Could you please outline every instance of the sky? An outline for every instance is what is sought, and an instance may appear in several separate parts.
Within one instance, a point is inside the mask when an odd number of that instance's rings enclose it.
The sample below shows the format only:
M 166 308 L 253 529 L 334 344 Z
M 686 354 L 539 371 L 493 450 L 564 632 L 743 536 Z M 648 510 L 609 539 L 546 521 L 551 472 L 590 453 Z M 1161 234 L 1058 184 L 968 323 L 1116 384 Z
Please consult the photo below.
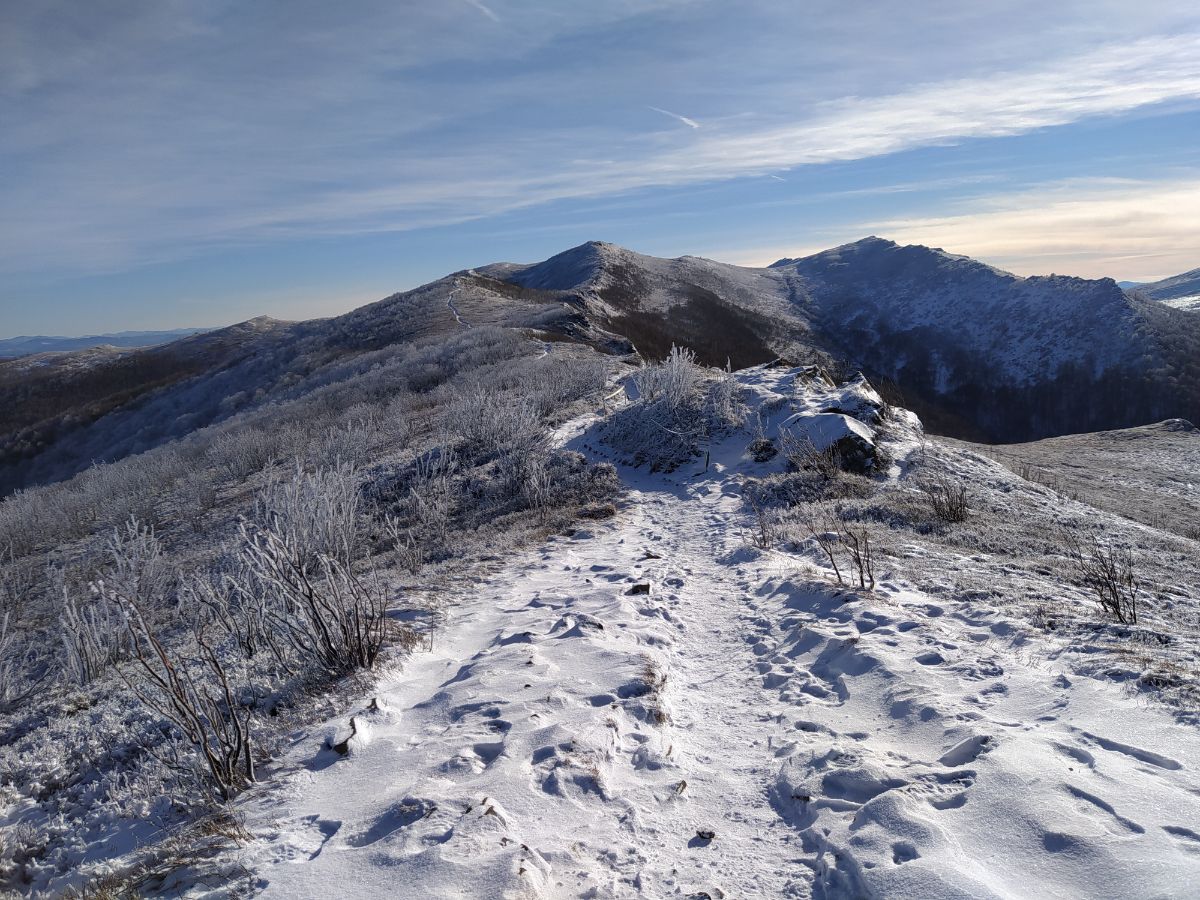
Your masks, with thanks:
M 1150 281 L 1200 266 L 1200 4 L 1170 0 L 952 0 L 790 0 L 348 0 L 338 3 L 303 0 L 43 0 L 0 4 L 0 337 L 223 325 L 261 314 L 287 319 L 332 315 L 462 269 L 497 261 L 531 262 L 595 238 L 661 256 L 697 255 L 748 266 L 803 255 L 873 234 L 968 254 L 1022 275 L 1056 273 Z

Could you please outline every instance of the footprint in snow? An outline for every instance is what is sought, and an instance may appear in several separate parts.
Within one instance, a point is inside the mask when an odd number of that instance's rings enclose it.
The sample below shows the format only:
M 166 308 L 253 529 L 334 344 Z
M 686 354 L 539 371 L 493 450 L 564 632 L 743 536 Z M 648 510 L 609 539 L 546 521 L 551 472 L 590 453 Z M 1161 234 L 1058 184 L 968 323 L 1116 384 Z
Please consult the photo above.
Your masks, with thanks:
M 939 757 L 938 762 L 947 767 L 955 768 L 977 760 L 980 756 L 994 749 L 994 739 L 989 735 L 973 735 L 956 744 Z

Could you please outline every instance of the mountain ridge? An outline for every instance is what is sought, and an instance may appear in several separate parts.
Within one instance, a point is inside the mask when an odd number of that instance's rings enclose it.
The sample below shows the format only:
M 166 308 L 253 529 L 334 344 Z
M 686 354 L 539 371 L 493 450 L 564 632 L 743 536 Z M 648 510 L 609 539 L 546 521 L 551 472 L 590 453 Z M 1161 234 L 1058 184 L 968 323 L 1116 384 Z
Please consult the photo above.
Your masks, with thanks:
M 1133 426 L 1171 418 L 1200 419 L 1200 318 L 1124 292 L 1110 279 L 1013 275 L 965 256 L 873 236 L 805 257 L 777 261 L 769 267 L 737 267 L 691 255 L 665 260 L 602 241 L 589 241 L 533 264 L 494 263 L 460 271 L 336 317 L 290 323 L 262 318 L 150 348 L 113 353 L 55 354 L 0 362 L 0 406 L 7 410 L 0 447 L 0 491 L 65 478 L 96 460 L 121 458 L 300 389 L 326 367 L 377 354 L 396 344 L 431 339 L 471 326 L 509 329 L 542 340 L 575 342 L 617 355 L 636 352 L 646 359 L 662 359 L 674 345 L 689 346 L 705 364 L 742 368 L 779 359 L 844 371 L 861 370 L 922 416 L 933 432 L 974 440 L 1008 442 Z

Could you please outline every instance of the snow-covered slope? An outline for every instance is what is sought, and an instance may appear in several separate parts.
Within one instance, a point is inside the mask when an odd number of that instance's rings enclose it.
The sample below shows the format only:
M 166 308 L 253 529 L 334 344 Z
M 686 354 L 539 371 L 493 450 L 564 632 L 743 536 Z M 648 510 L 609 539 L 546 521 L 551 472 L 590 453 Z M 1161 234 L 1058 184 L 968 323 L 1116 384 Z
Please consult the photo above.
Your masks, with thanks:
M 1069 365 L 1095 377 L 1108 370 L 1159 361 L 1152 341 L 1137 333 L 1137 310 L 1113 281 L 1056 276 L 1022 278 L 966 257 L 918 246 L 903 246 L 878 238 L 869 238 L 774 268 L 796 272 L 819 310 L 825 329 L 844 341 L 855 341 L 872 366 L 903 378 L 906 369 L 929 367 L 931 382 L 939 394 L 972 377 L 961 370 L 965 364 L 985 368 L 991 377 L 1019 387 L 1047 379 Z
M 753 462 L 741 432 L 713 445 L 711 458 L 666 476 L 623 469 L 629 490 L 617 517 L 554 537 L 469 582 L 429 586 L 444 620 L 425 651 L 323 729 L 301 732 L 272 785 L 244 801 L 245 823 L 255 839 L 237 853 L 236 864 L 266 896 L 561 897 L 1186 897 L 1200 878 L 1200 798 L 1194 784 L 1200 753 L 1195 727 L 1111 679 L 1082 675 L 1058 632 L 1036 628 L 1023 613 L 1028 602 L 1049 601 L 1063 617 L 1079 604 L 1050 571 L 993 549 L 968 555 L 919 531 L 880 529 L 873 590 L 844 589 L 810 543 L 757 550 L 742 498 L 746 479 L 779 470 L 781 461 Z M 1049 516 L 1088 509 L 1064 499 L 1042 504 L 1048 493 L 968 451 L 945 449 L 945 461 L 974 486 L 973 503 L 985 519 Z M 769 438 L 795 414 L 820 414 L 828 398 L 786 369 L 758 368 L 738 376 Z M 914 419 L 900 413 L 886 443 L 895 461 L 888 490 L 901 491 L 929 454 Z M 587 417 L 563 431 L 568 445 L 602 456 L 599 425 Z M 1023 579 L 1020 601 L 969 588 L 971 571 L 1002 587 L 1006 578 Z M 1175 639 L 1195 648 L 1195 630 L 1175 628 Z M 346 757 L 324 748 L 349 737 Z M 1111 659 L 1094 643 L 1091 659 Z
M 1152 283 L 1138 285 L 1135 290 L 1153 299 L 1162 301 L 1192 299 L 1200 298 L 1200 269 L 1193 270 Z
M 1189 312 L 1200 311 L 1200 269 L 1196 269 L 1155 282 L 1132 285 L 1130 290 L 1136 295 L 1159 301 L 1165 306 Z

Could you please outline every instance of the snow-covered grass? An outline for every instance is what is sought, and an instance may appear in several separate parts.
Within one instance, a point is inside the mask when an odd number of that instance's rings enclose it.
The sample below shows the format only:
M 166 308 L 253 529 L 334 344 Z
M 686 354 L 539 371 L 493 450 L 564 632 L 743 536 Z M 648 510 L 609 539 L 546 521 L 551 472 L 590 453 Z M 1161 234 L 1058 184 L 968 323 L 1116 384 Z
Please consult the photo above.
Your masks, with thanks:
M 898 410 L 877 437 L 893 460 L 889 470 L 818 498 L 817 504 L 842 521 L 867 527 L 874 543 L 874 589 L 842 587 L 811 534 L 754 547 L 747 481 L 782 477 L 785 459 L 756 459 L 747 446 L 805 408 L 819 415 L 829 396 L 786 370 L 757 369 L 737 375 L 743 400 L 764 424 L 714 440 L 708 462 L 688 460 L 669 474 L 622 468 L 627 489 L 616 517 L 548 536 L 540 544 L 435 589 L 447 603 L 436 642 L 319 728 L 297 732 L 273 786 L 247 795 L 240 807 L 252 839 L 236 856 L 268 896 L 394 895 L 398 884 L 414 896 L 1002 897 L 1029 896 L 1185 896 L 1200 875 L 1200 803 L 1190 785 L 1200 761 L 1192 704 L 1131 672 L 1130 653 L 1196 652 L 1194 636 L 1177 617 L 1194 608 L 1195 570 L 1175 568 L 1169 595 L 1158 582 L 1145 592 L 1146 628 L 1114 627 L 1072 577 L 1057 529 L 1100 530 L 1114 543 L 1140 534 L 1139 563 L 1150 571 L 1169 562 L 1173 540 L 1081 506 L 968 451 L 926 441 L 913 418 Z M 936 520 L 917 486 L 936 476 L 967 484 L 968 516 L 957 523 Z M 604 456 L 606 423 L 585 418 L 564 434 L 567 449 Z M 778 501 L 784 519 L 811 511 L 812 501 Z M 1047 604 L 1068 624 L 1048 628 L 1037 610 Z M 194 883 L 194 897 L 221 893 Z M 345 741 L 345 756 L 326 748 Z
M 610 467 L 587 465 L 579 455 L 550 447 L 547 437 L 563 420 L 602 393 L 614 363 L 582 347 L 553 347 L 482 326 L 444 340 L 396 351 L 400 360 L 346 373 L 281 403 L 174 444 L 5 501 L 0 511 L 9 545 L 0 566 L 4 656 L 0 739 L 0 883 L 5 889 L 57 893 L 92 882 L 162 885 L 172 856 L 196 865 L 236 828 L 204 838 L 204 823 L 228 819 L 223 799 L 271 776 L 271 763 L 289 732 L 359 684 L 357 670 L 397 667 L 416 642 L 432 640 L 439 605 L 415 589 L 447 579 L 472 560 L 519 546 L 608 499 L 615 486 Z M 528 409 L 524 431 L 545 446 L 535 473 L 517 464 L 525 444 L 473 448 L 443 417 L 483 384 L 497 407 Z M 388 532 L 409 536 L 410 565 L 397 572 L 398 548 Z M 452 471 L 432 472 L 427 460 L 456 458 Z M 131 506 L 150 518 L 127 518 Z
M 404 444 L 361 468 L 290 463 L 223 490 L 210 518 L 236 530 L 239 511 L 263 526 L 319 538 L 300 559 L 339 553 L 386 595 L 388 618 L 410 636 L 369 673 L 341 680 L 313 679 L 286 654 L 232 670 L 262 721 L 253 782 L 223 808 L 165 722 L 109 673 L 83 688 L 46 678 L 42 695 L 5 713 L 0 758 L 6 876 L 14 888 L 59 891 L 93 878 L 151 893 L 217 897 L 242 889 L 282 896 L 392 896 L 400 885 L 412 896 L 1024 896 L 1178 896 L 1200 876 L 1200 803 L 1188 786 L 1200 764 L 1195 541 L 1102 511 L 1019 475 L 971 448 L 928 439 L 911 413 L 887 406 L 864 380 L 835 385 L 818 370 L 763 366 L 726 376 L 700 369 L 681 353 L 664 371 L 628 375 L 618 409 L 593 372 L 550 403 L 539 375 L 571 368 L 553 352 L 500 364 L 488 381 L 497 407 L 544 410 L 535 444 L 526 419 L 474 403 L 452 386 L 410 397 Z M 705 417 L 726 397 L 733 411 L 669 472 L 623 466 L 630 448 L 614 444 L 613 424 L 673 397 Z M 1069 538 L 1129 554 L 1137 573 L 1138 622 L 1124 625 L 1104 613 L 1073 558 Z M 831 415 L 855 420 L 876 464 L 848 473 L 785 451 L 786 438 Z M 170 527 L 154 536 L 186 576 L 180 607 L 215 601 L 228 580 L 206 569 L 214 533 Z M 103 574 L 84 544 L 60 580 L 72 591 Z M 202 665 L 188 628 L 165 648 Z M 941 515 L 929 491 L 961 497 L 962 515 Z M 233 577 L 248 586 L 289 576 L 261 571 Z M 538 470 L 514 468 L 518 449 L 532 452 Z M 102 544 L 147 542 L 137 527 Z M 25 576 L 15 556 L 3 570 L 14 584 Z M 127 570 L 122 591 L 142 590 Z

